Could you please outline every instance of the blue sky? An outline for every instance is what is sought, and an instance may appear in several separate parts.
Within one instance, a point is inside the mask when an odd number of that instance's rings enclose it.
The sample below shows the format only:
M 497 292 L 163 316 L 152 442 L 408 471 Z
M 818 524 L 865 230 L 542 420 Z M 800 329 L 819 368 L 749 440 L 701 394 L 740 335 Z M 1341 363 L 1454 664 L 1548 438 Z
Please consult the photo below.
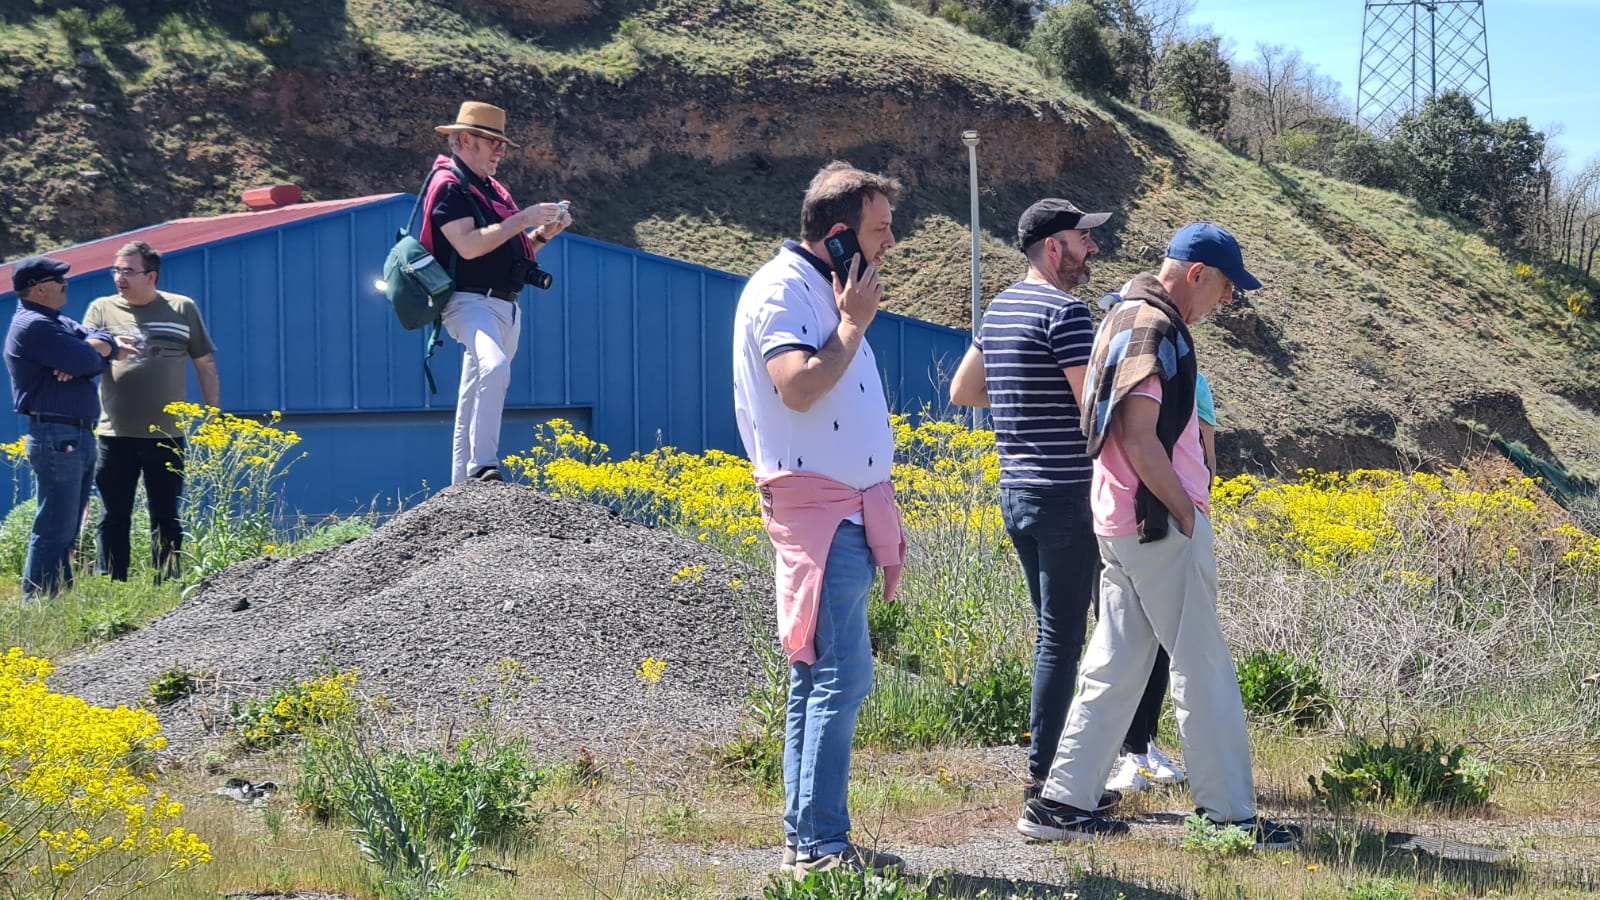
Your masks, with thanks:
M 1485 0 L 1493 103 L 1496 118 L 1526 117 L 1532 126 L 1549 134 L 1557 122 L 1562 126 L 1552 140 L 1566 150 L 1565 168 L 1569 173 L 1600 154 L 1600 46 L 1600 0 Z M 1356 90 L 1364 8 L 1364 0 L 1196 0 L 1189 22 L 1191 28 L 1209 25 L 1239 61 L 1254 58 L 1258 42 L 1300 49 L 1303 59 L 1338 82 L 1353 111 Z

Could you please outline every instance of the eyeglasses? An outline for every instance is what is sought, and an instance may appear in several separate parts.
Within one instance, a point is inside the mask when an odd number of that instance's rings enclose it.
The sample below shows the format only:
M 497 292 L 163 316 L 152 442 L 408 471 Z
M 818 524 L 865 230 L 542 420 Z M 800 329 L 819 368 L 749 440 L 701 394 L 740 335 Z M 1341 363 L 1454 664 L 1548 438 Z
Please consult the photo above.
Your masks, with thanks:
M 113 267 L 111 271 L 115 277 L 131 277 L 135 275 L 146 274 L 154 270 L 146 269 L 136 269 L 128 267 Z
M 507 140 L 494 138 L 468 132 L 477 140 L 489 143 L 491 146 L 489 151 L 502 153 L 507 152 L 507 147 L 508 143 Z

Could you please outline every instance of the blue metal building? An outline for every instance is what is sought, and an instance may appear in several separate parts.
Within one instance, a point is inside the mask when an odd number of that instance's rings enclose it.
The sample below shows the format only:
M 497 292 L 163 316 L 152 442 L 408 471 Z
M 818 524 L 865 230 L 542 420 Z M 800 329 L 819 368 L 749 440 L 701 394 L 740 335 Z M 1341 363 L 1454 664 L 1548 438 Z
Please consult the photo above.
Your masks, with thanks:
M 144 239 L 164 253 L 160 288 L 196 298 L 216 344 L 224 409 L 243 416 L 282 412 L 283 426 L 299 432 L 306 456 L 295 463 L 284 491 L 289 510 L 312 516 L 410 504 L 447 483 L 460 348 L 448 339 L 432 364 L 441 392 L 430 396 L 422 371 L 423 336 L 401 330 L 374 283 L 395 233 L 412 209 L 412 195 L 390 195 L 169 223 L 51 254 L 73 264 L 66 314 L 79 318 L 92 298 L 116 292 L 109 271 L 116 249 L 129 239 Z M 666 444 L 690 451 L 741 450 L 732 409 L 731 328 L 743 277 L 569 234 L 544 249 L 539 262 L 557 278 L 552 291 L 525 290 L 522 340 L 513 367 L 501 444 L 503 454 L 530 448 L 535 424 L 564 416 L 620 456 Z M 869 332 L 894 409 L 910 412 L 941 403 L 942 375 L 952 373 L 968 342 L 967 333 L 887 313 L 878 315 Z M 26 424 L 20 417 L 0 415 L 0 440 L 13 441 Z M 0 300 L 12 299 L 8 266 L 0 269 Z M 190 398 L 200 397 L 191 372 Z

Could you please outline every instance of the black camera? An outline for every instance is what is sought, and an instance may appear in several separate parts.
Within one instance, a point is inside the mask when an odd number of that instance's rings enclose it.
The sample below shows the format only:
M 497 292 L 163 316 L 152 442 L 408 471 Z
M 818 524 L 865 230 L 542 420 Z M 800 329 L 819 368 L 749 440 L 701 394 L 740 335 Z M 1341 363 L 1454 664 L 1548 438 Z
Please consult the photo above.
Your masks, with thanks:
M 541 290 L 549 290 L 553 284 L 553 276 L 541 268 L 534 259 L 520 258 L 511 265 L 510 276 L 514 283 L 530 285 Z

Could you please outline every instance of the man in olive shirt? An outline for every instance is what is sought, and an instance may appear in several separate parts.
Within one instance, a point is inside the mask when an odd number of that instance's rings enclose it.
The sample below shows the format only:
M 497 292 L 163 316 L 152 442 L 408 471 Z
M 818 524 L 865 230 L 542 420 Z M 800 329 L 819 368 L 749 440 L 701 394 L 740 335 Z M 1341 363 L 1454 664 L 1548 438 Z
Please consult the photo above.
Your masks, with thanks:
M 212 344 L 196 304 L 190 297 L 157 290 L 162 255 L 143 241 L 133 241 L 119 249 L 113 270 L 119 295 L 95 299 L 84 317 L 85 326 L 136 338 L 143 352 L 137 357 L 112 363 L 100 383 L 102 414 L 98 429 L 99 456 L 94 479 L 104 507 L 97 534 L 97 570 L 117 580 L 127 580 L 133 505 L 138 482 L 143 479 L 149 509 L 153 562 L 158 578 L 177 573 L 182 536 L 178 510 L 183 487 L 184 442 L 174 417 L 163 410 L 169 404 L 186 399 L 187 360 L 192 359 L 205 406 L 220 407 L 220 387 Z

